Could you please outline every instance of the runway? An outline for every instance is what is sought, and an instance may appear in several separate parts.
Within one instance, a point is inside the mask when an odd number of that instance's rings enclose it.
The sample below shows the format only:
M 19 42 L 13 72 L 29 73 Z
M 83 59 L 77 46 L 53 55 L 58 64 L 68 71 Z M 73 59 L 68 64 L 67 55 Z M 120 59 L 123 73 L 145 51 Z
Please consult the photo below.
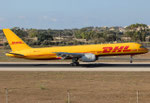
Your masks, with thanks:
M 142 63 L 140 62 L 136 62 L 132 64 L 131 64 L 127 62 L 123 62 L 105 63 L 107 62 L 103 63 L 82 63 L 78 66 L 77 67 L 73 67 L 67 62 L 58 62 L 60 63 L 52 62 L 32 62 L 34 63 L 28 62 L 16 62 L 18 63 L 14 62 L 8 63 L 4 62 L 2 63 L 1 61 L 0 66 L 0 71 L 150 71 L 150 62 L 144 63 L 146 62 Z

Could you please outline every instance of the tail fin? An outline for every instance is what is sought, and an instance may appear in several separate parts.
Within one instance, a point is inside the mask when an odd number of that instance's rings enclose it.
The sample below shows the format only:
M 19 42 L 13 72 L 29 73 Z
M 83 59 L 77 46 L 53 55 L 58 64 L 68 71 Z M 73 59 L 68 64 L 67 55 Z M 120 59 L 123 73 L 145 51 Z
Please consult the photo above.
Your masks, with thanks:
M 30 47 L 21 39 L 13 32 L 9 29 L 3 29 L 3 31 L 5 35 L 12 50 L 13 51 L 18 51 L 32 48 Z

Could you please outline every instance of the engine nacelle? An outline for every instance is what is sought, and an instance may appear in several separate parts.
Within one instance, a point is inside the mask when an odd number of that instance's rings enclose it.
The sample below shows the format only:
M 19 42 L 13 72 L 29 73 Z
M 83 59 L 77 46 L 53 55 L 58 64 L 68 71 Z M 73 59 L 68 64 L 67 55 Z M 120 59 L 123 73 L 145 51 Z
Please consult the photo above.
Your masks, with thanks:
M 84 53 L 84 57 L 83 55 L 80 60 L 84 62 L 92 62 L 96 61 L 96 56 L 94 54 L 90 53 L 86 53 L 85 55 Z

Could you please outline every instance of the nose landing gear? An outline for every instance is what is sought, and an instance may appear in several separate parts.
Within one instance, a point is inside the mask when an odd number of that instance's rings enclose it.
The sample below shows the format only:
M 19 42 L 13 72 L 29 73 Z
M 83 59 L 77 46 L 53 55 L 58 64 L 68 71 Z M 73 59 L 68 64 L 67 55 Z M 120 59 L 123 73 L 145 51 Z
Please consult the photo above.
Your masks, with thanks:
M 130 58 L 130 63 L 133 63 L 133 55 L 131 55 Z

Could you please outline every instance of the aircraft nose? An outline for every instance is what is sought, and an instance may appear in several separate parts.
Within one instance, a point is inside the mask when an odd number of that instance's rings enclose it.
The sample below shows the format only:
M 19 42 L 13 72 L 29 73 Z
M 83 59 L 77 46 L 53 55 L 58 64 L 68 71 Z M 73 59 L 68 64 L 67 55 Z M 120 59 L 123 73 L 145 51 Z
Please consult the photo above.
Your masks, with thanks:
M 148 53 L 149 51 L 149 49 L 145 48 L 145 52 Z
M 146 48 L 142 48 L 141 51 L 144 53 L 148 53 L 150 51 Z
M 139 52 L 140 51 L 144 53 L 150 52 L 149 51 L 149 49 L 143 46 L 140 46 L 139 48 Z

